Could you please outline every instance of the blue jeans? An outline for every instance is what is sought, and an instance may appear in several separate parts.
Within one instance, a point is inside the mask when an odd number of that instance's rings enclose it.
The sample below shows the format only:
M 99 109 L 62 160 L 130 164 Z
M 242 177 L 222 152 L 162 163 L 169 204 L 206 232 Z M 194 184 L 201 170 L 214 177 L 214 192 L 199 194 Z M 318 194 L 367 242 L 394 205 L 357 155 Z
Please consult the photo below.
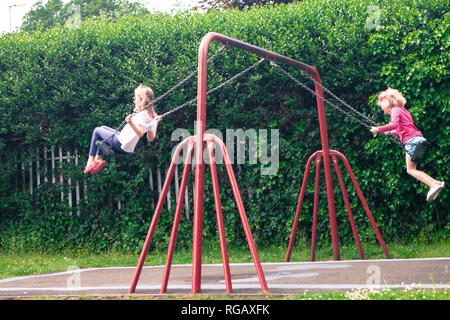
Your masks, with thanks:
M 107 143 L 111 146 L 116 153 L 123 154 L 129 153 L 121 149 L 121 144 L 118 139 L 119 132 L 116 133 L 114 129 L 107 126 L 96 127 L 92 135 L 89 153 L 90 156 L 94 156 L 97 154 L 102 155 L 102 150 L 97 147 L 96 142 L 108 139 Z M 113 138 L 109 140 L 109 138 L 114 134 Z

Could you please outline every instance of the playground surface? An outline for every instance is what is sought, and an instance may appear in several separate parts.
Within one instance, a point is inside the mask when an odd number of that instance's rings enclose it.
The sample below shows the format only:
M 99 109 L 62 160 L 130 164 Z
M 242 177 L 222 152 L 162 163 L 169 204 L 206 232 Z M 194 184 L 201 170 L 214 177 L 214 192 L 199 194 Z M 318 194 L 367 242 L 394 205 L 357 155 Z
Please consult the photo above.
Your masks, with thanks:
M 333 291 L 371 289 L 406 289 L 410 288 L 431 289 L 450 289 L 449 257 L 442 258 L 406 259 L 362 260 L 302 262 L 262 263 L 263 271 L 271 294 L 292 294 L 316 291 Z M 46 274 L 0 279 L 0 297 L 43 296 L 64 295 L 127 294 L 132 279 L 135 267 L 79 268 L 74 267 L 66 271 Z M 230 264 L 233 294 L 260 294 L 261 288 L 253 263 Z M 222 264 L 203 264 L 201 294 L 226 294 Z M 164 266 L 144 266 L 134 294 L 159 294 Z M 167 294 L 191 294 L 191 265 L 172 265 Z

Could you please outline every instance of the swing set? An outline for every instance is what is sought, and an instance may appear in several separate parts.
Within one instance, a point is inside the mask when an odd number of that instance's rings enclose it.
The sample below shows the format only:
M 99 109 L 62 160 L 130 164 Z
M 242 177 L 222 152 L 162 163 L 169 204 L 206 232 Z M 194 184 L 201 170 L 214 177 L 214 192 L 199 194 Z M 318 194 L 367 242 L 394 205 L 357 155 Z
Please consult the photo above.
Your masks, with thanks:
M 201 292 L 201 278 L 203 233 L 204 195 L 205 163 L 203 157 L 206 145 L 209 161 L 217 220 L 226 292 L 233 293 L 222 209 L 215 157 L 215 144 L 221 150 L 226 169 L 247 241 L 262 291 L 269 291 L 247 217 L 245 209 L 225 144 L 219 137 L 206 133 L 206 107 L 207 95 L 219 89 L 250 71 L 264 61 L 268 61 L 285 75 L 316 96 L 322 149 L 312 154 L 307 162 L 285 260 L 289 262 L 294 241 L 312 162 L 315 161 L 315 186 L 311 250 L 311 261 L 314 261 L 317 232 L 317 222 L 319 198 L 320 170 L 323 163 L 334 260 L 340 260 L 340 253 L 332 177 L 331 161 L 333 162 L 350 222 L 354 238 L 357 245 L 360 258 L 364 260 L 364 255 L 339 165 L 339 160 L 343 162 L 386 258 L 390 258 L 390 255 L 349 163 L 345 156 L 337 150 L 330 150 L 328 139 L 324 102 L 370 128 L 371 120 L 337 97 L 322 85 L 317 70 L 312 66 L 270 51 L 217 33 L 211 32 L 204 36 L 199 46 L 198 69 L 192 73 L 173 88 L 151 103 L 147 108 L 159 101 L 169 93 L 177 89 L 194 75 L 198 73 L 197 97 L 162 115 L 164 117 L 197 101 L 197 109 L 196 134 L 185 139 L 176 147 L 167 174 L 128 292 L 134 293 L 148 252 L 181 151 L 187 147 L 180 187 L 168 249 L 160 292 L 165 293 L 167 288 L 188 177 L 191 167 L 191 162 L 195 149 L 195 175 L 193 232 L 192 275 L 191 293 L 195 294 Z M 261 57 L 259 61 L 207 92 L 207 66 L 223 49 L 231 47 L 247 51 Z M 282 68 L 279 63 L 298 69 L 314 82 L 315 90 L 311 89 Z M 364 120 L 359 119 L 334 104 L 323 96 L 324 90 L 344 106 L 361 116 Z M 223 47 L 208 60 L 208 49 L 212 41 L 220 42 Z

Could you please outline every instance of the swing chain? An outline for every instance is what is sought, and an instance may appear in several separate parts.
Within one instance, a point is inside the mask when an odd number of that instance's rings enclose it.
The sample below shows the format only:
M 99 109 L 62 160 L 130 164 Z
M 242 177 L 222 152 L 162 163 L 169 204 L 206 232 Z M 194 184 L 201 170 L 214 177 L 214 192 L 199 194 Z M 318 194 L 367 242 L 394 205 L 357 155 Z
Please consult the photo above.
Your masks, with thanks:
M 192 72 L 173 87 L 140 110 L 141 111 L 134 112 L 130 115 L 133 116 L 138 113 L 148 109 L 163 99 L 169 94 L 173 92 L 190 80 L 194 75 L 198 73 L 198 68 Z M 103 144 L 106 143 L 111 144 L 113 137 L 127 124 L 125 119 L 115 130 L 114 128 L 114 133 L 101 142 L 99 143 Z M 215 52 L 207 61 L 208 64 L 215 59 L 220 53 L 229 48 L 225 45 L 222 45 L 220 49 Z M 163 113 L 162 117 L 166 115 L 172 112 L 168 112 L 164 114 Z M 98 154 L 98 149 L 97 152 Z
M 260 60 L 243 70 L 237 74 L 221 83 L 215 87 L 206 92 L 206 96 L 218 90 L 242 76 L 250 71 L 267 59 L 262 57 Z M 137 112 L 133 113 L 133 115 L 146 109 L 161 100 L 170 93 L 174 91 L 187 81 L 194 75 L 198 72 L 198 68 L 175 86 L 165 93 L 156 99 L 141 110 Z M 196 101 L 197 97 L 192 99 L 175 108 L 168 111 L 160 116 L 163 118 L 175 112 L 180 110 Z M 116 133 L 126 124 L 126 121 L 123 121 L 120 126 L 116 128 L 114 133 L 111 136 L 100 142 L 102 144 L 109 142 L 111 145 L 111 141 Z M 227 48 L 226 46 L 222 46 L 209 60 L 208 58 L 208 63 L 212 61 L 219 53 Z
M 252 65 L 248 67 L 239 73 L 221 83 L 215 87 L 206 92 L 207 96 L 212 93 L 218 90 L 242 76 L 250 71 L 261 63 L 267 59 L 263 58 L 258 61 Z M 197 97 L 196 97 L 188 101 L 181 105 L 161 115 L 162 118 L 171 114 L 197 101 Z
M 349 104 L 337 96 L 323 85 L 323 84 L 316 80 L 308 73 L 306 73 L 306 77 L 313 81 L 316 85 L 320 86 L 323 90 L 329 94 L 339 102 L 346 107 L 364 119 L 372 126 L 369 127 L 376 126 L 377 126 L 377 123 L 368 117 L 357 110 Z
M 177 84 L 162 95 L 143 108 L 147 109 L 156 104 L 168 95 L 176 90 L 183 85 L 188 81 L 195 75 L 198 73 L 198 68 L 195 70 L 185 78 L 182 80 Z M 213 54 L 207 61 L 207 63 L 209 63 L 215 59 L 221 52 L 229 48 L 223 44 L 222 47 Z
M 320 87 L 343 105 L 363 118 L 368 122 L 365 122 L 339 107 L 310 88 L 292 75 L 287 71 L 273 61 L 271 61 L 271 65 L 277 68 L 285 75 L 309 92 L 316 96 L 327 104 L 334 108 L 338 111 L 357 122 L 369 130 L 374 126 L 378 124 L 371 119 L 361 113 L 344 101 L 338 97 L 316 80 L 309 74 L 306 76 L 313 81 L 316 85 Z M 398 138 L 394 138 L 388 135 L 382 135 L 404 149 L 406 149 L 404 145 Z M 305 74 L 303 71 L 302 73 L 304 76 Z

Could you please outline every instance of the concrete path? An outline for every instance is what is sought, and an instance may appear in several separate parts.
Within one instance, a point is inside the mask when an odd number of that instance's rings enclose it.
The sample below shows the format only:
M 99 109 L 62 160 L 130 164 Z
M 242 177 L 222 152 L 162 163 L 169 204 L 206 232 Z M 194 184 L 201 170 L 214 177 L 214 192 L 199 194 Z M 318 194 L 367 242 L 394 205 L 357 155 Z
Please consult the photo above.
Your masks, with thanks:
M 263 271 L 271 294 L 291 294 L 318 291 L 401 288 L 450 289 L 450 275 L 449 270 L 450 258 L 409 259 L 328 261 L 276 263 L 263 263 Z M 126 294 L 130 285 L 135 267 L 119 267 L 74 269 L 63 272 L 4 279 L 0 279 L 0 296 L 37 296 L 60 295 L 112 294 Z M 261 290 L 253 263 L 230 264 L 233 293 L 240 294 L 259 294 Z M 202 265 L 202 293 L 226 294 L 222 264 Z M 191 294 L 191 265 L 172 265 L 167 294 Z M 142 272 L 136 290 L 135 294 L 159 294 L 164 266 L 145 266 Z

